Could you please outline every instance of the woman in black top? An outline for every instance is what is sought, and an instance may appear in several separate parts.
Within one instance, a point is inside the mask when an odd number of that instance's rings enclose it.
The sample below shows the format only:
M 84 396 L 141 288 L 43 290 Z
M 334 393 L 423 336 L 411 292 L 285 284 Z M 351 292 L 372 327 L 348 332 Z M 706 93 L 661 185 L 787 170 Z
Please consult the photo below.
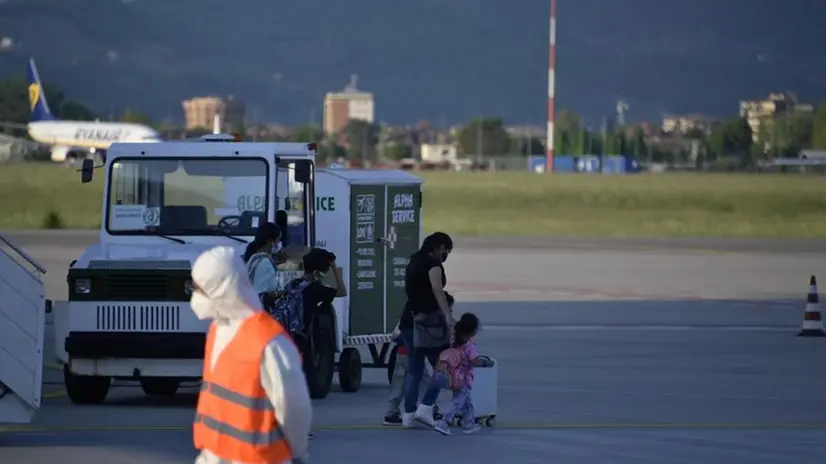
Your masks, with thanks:
M 409 360 L 409 365 L 405 378 L 405 404 L 403 418 L 403 425 L 411 427 L 414 419 L 430 427 L 434 426 L 432 406 L 421 405 L 417 408 L 419 394 L 418 390 L 425 367 L 425 358 L 435 367 L 439 354 L 449 344 L 446 339 L 444 346 L 436 346 L 418 347 L 414 346 L 414 327 L 417 319 L 428 318 L 444 325 L 445 333 L 454 325 L 448 294 L 444 290 L 446 283 L 446 277 L 443 265 L 453 247 L 452 239 L 444 232 L 437 232 L 425 238 L 418 252 L 412 255 L 406 268 L 405 279 L 405 288 L 407 300 L 399 325 L 403 341 L 407 349 Z

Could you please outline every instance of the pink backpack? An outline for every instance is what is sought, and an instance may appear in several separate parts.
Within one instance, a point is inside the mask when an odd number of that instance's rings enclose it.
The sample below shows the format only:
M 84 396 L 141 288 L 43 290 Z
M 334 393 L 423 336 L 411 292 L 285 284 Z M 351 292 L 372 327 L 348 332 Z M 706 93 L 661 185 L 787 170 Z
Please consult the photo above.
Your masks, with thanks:
M 452 347 L 442 351 L 439 356 L 439 363 L 449 380 L 449 388 L 454 391 L 464 388 L 466 380 L 465 373 L 467 361 L 463 347 Z

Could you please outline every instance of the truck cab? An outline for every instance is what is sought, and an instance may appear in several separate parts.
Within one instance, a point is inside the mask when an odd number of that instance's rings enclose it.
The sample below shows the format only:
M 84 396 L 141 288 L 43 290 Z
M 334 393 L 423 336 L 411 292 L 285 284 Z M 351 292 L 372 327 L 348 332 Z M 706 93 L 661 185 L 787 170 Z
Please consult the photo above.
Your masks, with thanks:
M 207 321 L 198 320 L 190 309 L 192 263 L 204 251 L 216 245 L 236 246 L 241 253 L 262 222 L 275 222 L 283 228 L 285 246 L 308 247 L 315 243 L 315 195 L 314 188 L 316 144 L 312 143 L 250 143 L 237 141 L 233 136 L 211 135 L 195 140 L 177 142 L 112 144 L 102 165 L 96 166 L 86 159 L 81 170 L 81 181 L 88 184 L 95 176 L 104 175 L 99 243 L 89 247 L 67 270 L 68 300 L 55 303 L 55 332 L 58 359 L 63 363 L 67 395 L 74 403 L 103 403 L 114 379 L 138 380 L 146 394 L 154 395 L 175 394 L 182 381 L 201 379 Z

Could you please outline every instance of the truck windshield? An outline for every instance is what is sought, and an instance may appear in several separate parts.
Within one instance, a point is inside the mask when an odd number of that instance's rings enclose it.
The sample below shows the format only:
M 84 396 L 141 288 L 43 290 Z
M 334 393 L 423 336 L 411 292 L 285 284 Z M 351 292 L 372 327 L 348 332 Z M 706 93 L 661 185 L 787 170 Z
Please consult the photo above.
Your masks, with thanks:
M 269 166 L 264 158 L 194 158 L 178 159 L 142 157 L 138 158 L 120 158 L 113 161 L 110 167 L 105 223 L 107 231 L 112 234 L 203 235 L 253 235 L 261 223 L 267 220 L 268 204 Z

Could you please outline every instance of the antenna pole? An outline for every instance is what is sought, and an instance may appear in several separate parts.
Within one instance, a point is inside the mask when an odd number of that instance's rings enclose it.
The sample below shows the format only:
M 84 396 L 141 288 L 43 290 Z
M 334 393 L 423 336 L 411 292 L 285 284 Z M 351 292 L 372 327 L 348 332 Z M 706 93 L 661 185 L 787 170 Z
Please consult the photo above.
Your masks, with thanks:
M 546 155 L 546 173 L 553 173 L 554 146 L 555 101 L 555 79 L 556 57 L 556 30 L 557 0 L 550 0 L 549 44 L 549 61 L 548 84 L 547 118 Z

